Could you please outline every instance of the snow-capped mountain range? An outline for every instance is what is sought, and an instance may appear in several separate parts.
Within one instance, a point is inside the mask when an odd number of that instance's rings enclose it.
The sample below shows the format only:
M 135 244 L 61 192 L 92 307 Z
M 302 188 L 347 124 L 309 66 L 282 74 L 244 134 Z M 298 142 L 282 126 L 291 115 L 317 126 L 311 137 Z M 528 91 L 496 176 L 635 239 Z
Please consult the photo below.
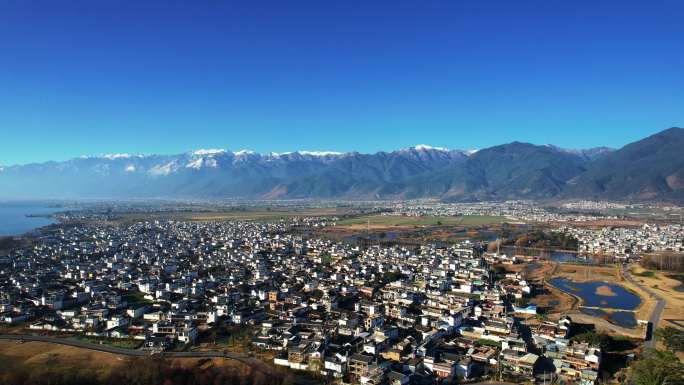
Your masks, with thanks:
M 592 196 L 599 197 L 612 190 L 611 198 L 674 196 L 684 191 L 684 171 L 676 169 L 684 157 L 679 150 L 666 151 L 667 157 L 653 165 L 649 163 L 649 179 L 644 179 L 644 186 L 634 185 L 634 176 L 625 175 L 625 186 L 621 180 L 607 184 L 611 177 L 603 174 L 612 168 L 628 174 L 631 167 L 641 167 L 642 159 L 654 151 L 655 146 L 666 148 L 684 143 L 684 130 L 673 128 L 615 151 L 604 147 L 584 150 L 569 150 L 550 145 L 535 145 L 517 142 L 476 150 L 457 150 L 421 145 L 390 152 L 367 154 L 355 152 L 311 151 L 260 154 L 249 150 L 231 151 L 219 148 L 201 149 L 174 155 L 151 155 L 118 153 L 82 157 L 60 162 L 50 162 L 0 167 L 0 199 L 30 198 L 263 198 L 272 199 L 315 198 L 383 199 L 432 197 L 450 200 L 473 199 L 552 198 L 568 195 L 587 197 L 582 191 L 590 191 Z M 623 153 L 643 143 L 649 143 L 649 150 L 628 156 Z M 661 176 L 657 169 L 664 166 Z

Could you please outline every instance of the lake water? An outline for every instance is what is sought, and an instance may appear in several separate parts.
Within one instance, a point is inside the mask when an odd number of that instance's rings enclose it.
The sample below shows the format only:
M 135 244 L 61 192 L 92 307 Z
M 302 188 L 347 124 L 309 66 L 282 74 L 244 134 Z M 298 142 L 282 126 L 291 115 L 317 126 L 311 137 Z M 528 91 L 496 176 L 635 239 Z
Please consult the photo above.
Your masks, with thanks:
M 560 289 L 581 298 L 583 306 L 627 310 L 635 310 L 639 305 L 641 301 L 639 296 L 619 285 L 606 282 L 597 281 L 583 282 L 575 282 L 562 278 L 554 278 L 548 282 Z M 597 288 L 604 286 L 609 288 L 615 295 L 601 295 L 597 293 Z
M 631 292 L 619 285 L 599 281 L 583 282 L 575 282 L 561 278 L 554 278 L 549 282 L 560 289 L 582 299 L 582 307 L 580 307 L 580 311 L 591 316 L 608 320 L 610 322 L 623 327 L 632 328 L 637 327 L 637 321 L 634 312 L 629 310 L 635 310 L 639 305 L 641 301 L 638 295 Z M 597 293 L 597 289 L 602 286 L 610 288 L 611 295 L 602 295 Z
M 366 234 L 360 235 L 354 235 L 343 238 L 345 242 L 353 243 L 361 241 L 367 239 L 373 242 L 382 241 L 391 241 L 397 239 L 400 233 L 390 231 L 389 232 L 379 233 L 371 233 L 368 237 Z
M 668 275 L 668 277 L 680 281 L 681 284 L 675 287 L 674 286 L 674 290 L 681 292 L 684 292 L 684 274 L 671 274 L 673 275 Z
M 46 226 L 56 222 L 52 218 L 44 217 L 27 217 L 27 215 L 48 215 L 63 209 L 50 207 L 46 204 L 32 203 L 24 203 L 14 202 L 10 203 L 0 202 L 0 236 L 19 235 L 29 232 L 39 227 Z
M 584 263 L 588 262 L 583 258 L 579 258 L 576 254 L 563 252 L 553 251 L 549 258 L 551 261 L 563 263 L 571 262 L 574 263 Z
M 637 321 L 634 312 L 628 311 L 614 311 L 610 312 L 599 309 L 589 308 L 580 308 L 581 312 L 588 315 L 599 318 L 603 318 L 616 325 L 628 328 L 633 328 L 637 326 Z

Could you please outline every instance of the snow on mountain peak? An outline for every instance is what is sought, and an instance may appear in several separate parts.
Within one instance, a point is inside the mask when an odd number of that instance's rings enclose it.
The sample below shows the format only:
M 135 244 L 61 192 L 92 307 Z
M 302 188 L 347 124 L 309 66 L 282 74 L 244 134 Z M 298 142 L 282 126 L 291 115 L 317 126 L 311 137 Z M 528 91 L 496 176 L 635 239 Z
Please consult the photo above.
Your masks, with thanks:
M 192 152 L 192 155 L 197 156 L 209 156 L 221 154 L 226 153 L 226 149 L 199 149 Z
M 278 157 L 285 156 L 293 153 L 291 152 L 284 152 L 280 153 L 276 152 L 270 152 L 270 154 L 269 155 L 276 158 Z
M 431 150 L 440 151 L 450 151 L 446 148 L 442 147 L 436 147 L 424 144 L 420 144 L 413 147 L 413 149 L 420 151 L 427 151 Z
M 167 163 L 154 166 L 148 172 L 152 175 L 157 176 L 168 175 L 170 174 L 178 169 L 178 165 L 176 161 L 172 161 Z
M 104 154 L 100 157 L 111 160 L 120 159 L 127 159 L 132 157 L 133 155 L 126 153 L 114 153 L 110 154 Z
M 345 154 L 341 152 L 327 151 L 303 151 L 301 150 L 296 152 L 300 154 L 301 155 L 305 155 L 318 157 L 331 156 L 336 156 L 343 155 Z
M 199 157 L 190 161 L 185 167 L 194 169 L 198 170 L 204 167 L 208 167 L 215 168 L 218 166 L 217 160 L 213 158 L 203 158 Z
M 280 153 L 276 152 L 272 152 L 268 154 L 274 158 L 278 158 L 284 156 L 295 154 L 302 156 L 321 157 L 336 156 L 340 156 L 348 154 L 343 152 L 327 151 L 310 151 L 301 150 L 293 152 L 282 152 Z
M 94 156 L 88 155 L 82 155 L 77 159 L 96 159 L 117 160 L 121 159 L 142 158 L 147 155 L 140 154 L 118 153 L 103 153 L 105 154 L 93 155 Z

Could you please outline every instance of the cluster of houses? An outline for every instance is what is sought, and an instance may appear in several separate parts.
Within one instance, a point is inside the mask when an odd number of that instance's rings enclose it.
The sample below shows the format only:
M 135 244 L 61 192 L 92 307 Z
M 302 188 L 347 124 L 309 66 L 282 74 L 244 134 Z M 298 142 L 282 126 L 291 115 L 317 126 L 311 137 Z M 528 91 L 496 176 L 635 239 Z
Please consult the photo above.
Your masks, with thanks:
M 557 230 L 578 239 L 580 252 L 591 254 L 608 254 L 624 258 L 652 252 L 673 252 L 680 253 L 684 252 L 684 226 L 680 224 L 661 225 L 653 224 L 645 224 L 639 227 L 606 227 L 596 230 L 588 228 L 564 227 Z
M 273 364 L 313 372 L 341 381 L 365 384 L 418 384 L 465 379 L 512 377 L 519 380 L 533 380 L 545 362 L 552 362 L 553 372 L 570 383 L 594 384 L 601 362 L 601 349 L 567 339 L 573 323 L 566 317 L 552 323 L 537 319 L 535 306 L 516 307 L 516 300 L 530 295 L 530 286 L 518 273 L 496 278 L 490 269 L 491 255 L 484 254 L 478 244 L 467 242 L 450 246 L 425 245 L 417 248 L 397 246 L 355 246 L 328 240 L 303 238 L 300 232 L 290 233 L 291 226 L 325 226 L 325 217 L 274 223 L 238 222 L 142 222 L 129 225 L 99 225 L 63 226 L 43 235 L 30 245 L 0 258 L 0 314 L 4 323 L 21 324 L 34 331 L 76 333 L 111 339 L 139 339 L 142 349 L 157 351 L 198 343 L 204 332 L 223 325 L 239 325 L 250 332 L 251 349 L 273 353 Z
M 383 215 L 402 216 L 459 216 L 464 215 L 503 216 L 512 221 L 539 222 L 545 223 L 552 222 L 583 222 L 610 219 L 615 217 L 596 213 L 567 210 L 561 211 L 549 210 L 532 201 L 520 200 L 514 200 L 499 202 L 484 202 L 450 203 L 437 202 L 430 200 L 415 200 L 413 201 L 402 201 L 392 202 L 382 206 L 376 206 L 377 210 L 382 211 Z

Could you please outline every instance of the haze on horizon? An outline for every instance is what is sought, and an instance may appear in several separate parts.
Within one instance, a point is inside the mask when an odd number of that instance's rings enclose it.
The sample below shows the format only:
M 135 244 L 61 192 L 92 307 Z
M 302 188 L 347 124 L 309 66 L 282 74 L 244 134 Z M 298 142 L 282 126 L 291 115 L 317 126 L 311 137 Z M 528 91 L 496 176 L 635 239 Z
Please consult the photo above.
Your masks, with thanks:
M 176 154 L 203 148 L 248 149 L 261 153 L 315 150 L 370 153 L 400 149 L 423 143 L 446 148 L 469 150 L 517 141 L 579 149 L 601 146 L 617 148 L 672 126 L 684 126 L 684 53 L 682 49 L 684 4 L 674 1 L 539 2 L 410 2 L 406 1 L 350 2 L 202 2 L 190 7 L 161 1 L 69 3 L 15 1 L 0 4 L 0 126 L 2 130 L 0 165 L 22 164 L 110 153 Z

